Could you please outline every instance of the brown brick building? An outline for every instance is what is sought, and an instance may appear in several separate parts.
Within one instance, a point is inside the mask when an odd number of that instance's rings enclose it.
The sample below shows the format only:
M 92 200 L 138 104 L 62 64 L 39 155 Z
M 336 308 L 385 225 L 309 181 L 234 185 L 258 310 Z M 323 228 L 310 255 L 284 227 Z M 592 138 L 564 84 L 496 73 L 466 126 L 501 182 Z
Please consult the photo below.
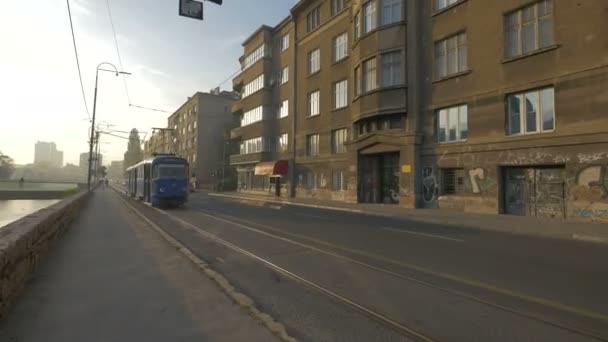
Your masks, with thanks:
M 407 207 L 451 208 L 466 211 L 608 221 L 608 20 L 608 3 L 602 0 L 579 2 L 564 0 L 441 0 L 425 1 L 403 0 L 302 0 L 291 9 L 291 15 L 275 27 L 263 26 L 244 42 L 243 71 L 233 82 L 243 96 L 233 108 L 242 120 L 240 127 L 232 131 L 232 137 L 241 144 L 240 154 L 231 156 L 231 164 L 238 168 L 240 191 L 260 191 L 273 194 L 275 181 L 279 178 L 284 192 L 295 196 L 365 203 L 392 203 Z

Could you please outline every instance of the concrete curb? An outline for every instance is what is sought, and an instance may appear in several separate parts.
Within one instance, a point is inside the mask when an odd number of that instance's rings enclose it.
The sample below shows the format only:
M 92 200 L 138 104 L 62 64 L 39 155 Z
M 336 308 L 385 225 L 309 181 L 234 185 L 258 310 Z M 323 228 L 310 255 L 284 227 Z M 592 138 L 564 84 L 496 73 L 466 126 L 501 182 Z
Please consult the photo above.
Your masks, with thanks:
M 165 240 L 179 252 L 181 253 L 202 272 L 216 283 L 218 287 L 234 301 L 238 305 L 245 309 L 253 318 L 257 320 L 273 334 L 283 341 L 288 342 L 296 342 L 295 338 L 289 336 L 284 326 L 269 315 L 256 308 L 253 299 L 244 294 L 237 291 L 224 276 L 214 270 L 204 261 L 198 257 L 186 247 L 141 213 L 124 199 L 117 193 L 116 195 L 136 214 L 140 217 Z M 117 188 L 113 188 L 115 192 L 119 192 Z
M 608 245 L 608 237 L 599 236 L 588 234 L 568 232 L 550 232 L 546 231 L 538 232 L 530 232 L 508 230 L 495 227 L 490 229 L 480 225 L 472 225 L 467 222 L 456 223 L 452 222 L 448 219 L 444 219 L 433 217 L 423 219 L 412 217 L 406 219 L 413 221 L 430 224 L 440 224 L 450 226 L 464 226 L 485 231 L 501 233 L 514 235 L 540 238 L 555 239 Z M 230 200 L 238 200 L 252 203 L 275 204 L 294 206 L 340 211 L 379 217 L 399 218 L 401 216 L 385 213 L 370 212 L 363 210 L 321 205 L 292 202 L 287 200 L 277 200 L 261 198 L 255 198 L 244 196 L 229 195 L 218 193 L 209 193 L 207 195 Z

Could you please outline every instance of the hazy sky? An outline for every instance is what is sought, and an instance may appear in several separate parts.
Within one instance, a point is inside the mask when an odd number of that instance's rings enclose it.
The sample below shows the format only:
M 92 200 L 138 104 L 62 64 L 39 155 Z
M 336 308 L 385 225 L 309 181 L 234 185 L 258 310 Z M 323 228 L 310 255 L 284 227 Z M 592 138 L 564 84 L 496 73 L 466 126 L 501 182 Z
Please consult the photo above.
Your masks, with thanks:
M 286 16 L 297 0 L 225 0 L 222 6 L 205 2 L 205 21 L 200 21 L 177 16 L 179 0 L 109 0 L 124 68 L 134 75 L 126 76 L 131 104 L 173 111 L 196 91 L 207 91 L 215 87 L 238 69 L 238 58 L 242 52 L 241 42 L 261 24 L 275 25 Z M 88 121 L 79 85 L 66 4 L 66 0 L 1 0 L 0 5 L 0 65 L 2 69 L 0 80 L 0 151 L 14 158 L 19 165 L 33 162 L 35 141 L 54 141 L 64 153 L 64 163 L 78 163 L 79 153 L 88 151 Z M 70 0 L 75 32 L 89 111 L 92 115 L 95 69 L 100 62 L 110 62 L 120 67 L 114 44 L 111 27 L 105 0 Z M 129 107 L 123 80 L 111 73 L 100 72 L 97 108 L 97 121 L 115 125 L 112 129 L 127 131 L 134 127 L 143 132 L 149 132 L 151 127 L 165 127 L 168 114 Z M 122 160 L 128 140 L 103 135 L 101 149 L 104 154 L 104 161 Z M 222 88 L 231 89 L 231 82 L 226 82 Z

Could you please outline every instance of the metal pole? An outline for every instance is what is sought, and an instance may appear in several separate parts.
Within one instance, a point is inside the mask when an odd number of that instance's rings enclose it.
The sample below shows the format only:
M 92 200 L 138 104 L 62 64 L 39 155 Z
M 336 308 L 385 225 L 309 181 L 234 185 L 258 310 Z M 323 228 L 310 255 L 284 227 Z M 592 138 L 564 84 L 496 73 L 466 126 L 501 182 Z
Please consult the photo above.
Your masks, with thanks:
M 99 159 L 100 153 L 99 155 L 100 147 L 100 133 L 98 130 L 96 133 L 96 143 L 95 162 L 95 166 L 94 170 L 95 180 L 96 184 L 98 181 L 98 171 L 100 166 L 99 163 Z
M 91 170 L 92 162 L 93 144 L 95 124 L 96 110 L 97 91 L 98 87 L 98 68 L 96 71 L 95 87 L 94 94 L 94 99 L 92 119 L 89 147 L 89 161 L 88 165 L 87 188 L 89 192 L 91 188 Z

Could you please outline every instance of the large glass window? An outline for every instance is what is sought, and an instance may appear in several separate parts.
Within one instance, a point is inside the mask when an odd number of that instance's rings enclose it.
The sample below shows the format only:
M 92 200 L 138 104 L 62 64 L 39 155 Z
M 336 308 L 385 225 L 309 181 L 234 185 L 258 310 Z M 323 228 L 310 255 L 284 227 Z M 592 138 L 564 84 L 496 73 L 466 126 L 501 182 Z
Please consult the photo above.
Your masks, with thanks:
M 442 78 L 454 74 L 468 70 L 467 41 L 466 33 L 461 33 L 435 43 L 435 73 L 437 78 Z
M 250 67 L 258 61 L 268 54 L 269 49 L 268 48 L 265 44 L 262 44 L 251 53 L 245 57 L 245 58 L 241 64 L 241 69 L 244 70 Z
M 377 88 L 377 73 L 376 58 L 372 58 L 362 63 L 363 74 L 362 77 L 362 87 L 363 92 L 370 91 Z
M 346 153 L 346 147 L 344 143 L 347 141 L 348 137 L 348 130 L 345 128 L 341 129 L 340 129 L 332 131 L 332 154 Z
M 264 87 L 265 83 L 264 82 L 264 74 L 262 74 L 252 81 L 246 84 L 243 89 L 242 98 L 244 98 L 260 90 Z
M 277 148 L 277 152 L 286 152 L 288 149 L 288 134 L 286 133 L 284 133 L 277 137 L 277 142 L 276 146 Z
M 402 54 L 399 50 L 395 52 L 386 53 L 381 55 L 382 61 L 382 87 L 390 86 L 402 84 L 402 65 L 401 58 Z
M 314 91 L 316 92 L 309 93 L 308 96 L 308 111 L 307 116 L 312 116 L 319 115 L 320 113 L 320 91 Z
M 435 0 L 435 11 L 438 11 L 443 9 L 456 3 L 462 0 Z
M 280 71 L 280 84 L 282 85 L 288 82 L 289 78 L 289 67 L 287 66 Z
M 331 15 L 333 16 L 337 14 L 341 11 L 346 7 L 347 0 L 331 0 Z
M 288 49 L 289 47 L 289 34 L 284 34 L 280 39 L 280 51 L 282 52 Z
M 319 154 L 319 134 L 312 134 L 306 136 L 306 155 L 309 156 L 318 156 Z
M 263 152 L 268 150 L 268 140 L 261 137 L 254 138 L 242 141 L 240 145 L 240 154 L 246 154 Z
M 402 19 L 402 0 L 382 0 L 382 25 L 385 25 L 401 21 Z
M 366 3 L 363 7 L 363 33 L 367 33 L 373 30 L 377 27 L 377 9 L 376 11 L 377 4 L 377 0 L 373 0 Z
M 321 20 L 321 7 L 319 6 L 310 11 L 307 15 L 307 32 L 310 32 L 317 28 L 320 24 Z
M 438 140 L 440 143 L 466 140 L 468 137 L 468 110 L 467 105 L 463 105 L 459 106 L 446 108 L 437 111 L 438 133 Z
M 348 56 L 348 36 L 346 32 L 335 37 L 333 41 L 333 58 L 334 62 L 340 61 Z
M 308 73 L 312 74 L 319 71 L 320 69 L 320 49 L 312 50 L 309 54 Z
M 523 8 L 506 15 L 504 19 L 505 49 L 505 54 L 507 58 L 514 57 L 525 54 L 550 46 L 554 44 L 553 31 L 553 11 L 552 0 L 544 0 Z
M 241 126 L 246 126 L 259 121 L 262 121 L 264 114 L 264 108 L 262 105 L 251 110 L 246 111 L 241 119 Z
M 539 90 L 535 90 L 522 93 L 508 95 L 506 99 L 508 135 L 532 134 L 553 131 L 555 127 L 554 94 L 554 88 L 546 88 Z
M 289 102 L 286 98 L 286 100 L 283 100 L 279 106 L 279 113 L 278 118 L 283 118 L 288 116 L 289 112 Z
M 344 171 L 340 171 L 334 170 L 332 173 L 332 190 L 335 191 L 343 191 L 347 190 L 347 183 L 345 178 Z
M 187 177 L 186 172 L 186 166 L 182 164 L 159 164 L 154 166 L 153 174 L 154 178 L 183 178 Z
M 334 83 L 333 88 L 333 109 L 343 108 L 348 106 L 348 84 L 347 80 L 344 80 Z

